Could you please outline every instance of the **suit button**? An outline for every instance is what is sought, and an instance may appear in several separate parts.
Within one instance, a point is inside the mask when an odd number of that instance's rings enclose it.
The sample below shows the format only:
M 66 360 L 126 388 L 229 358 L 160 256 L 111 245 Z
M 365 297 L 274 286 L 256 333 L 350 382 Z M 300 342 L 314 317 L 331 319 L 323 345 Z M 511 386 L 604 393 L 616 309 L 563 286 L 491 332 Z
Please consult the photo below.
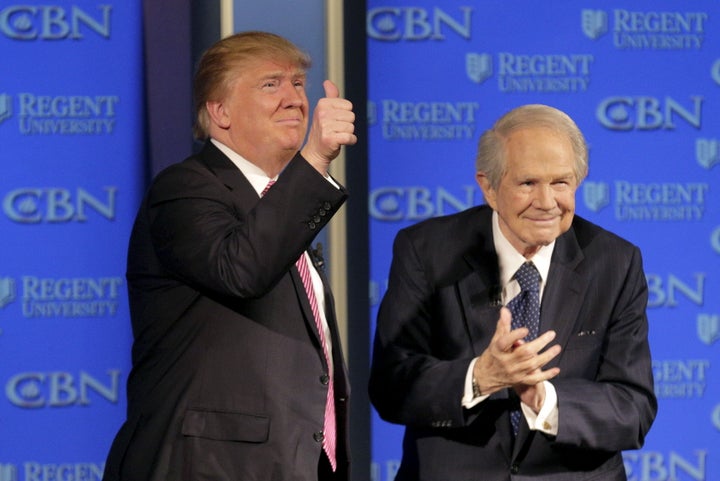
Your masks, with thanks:
M 316 224 L 317 223 L 321 222 L 322 219 L 321 218 L 319 215 L 315 215 L 313 218 L 313 220 Z
M 318 431 L 313 434 L 313 439 L 317 442 L 322 442 L 324 439 L 324 434 L 322 431 Z
M 307 224 L 309 228 L 309 229 L 313 230 L 317 227 L 315 223 L 311 221 Z
M 322 385 L 327 385 L 329 384 L 329 376 L 326 374 L 322 374 L 319 379 Z
M 325 202 L 324 201 L 323 206 L 324 209 L 329 211 L 332 206 L 331 205 L 329 202 Z
M 518 464 L 514 463 L 513 463 L 510 468 L 510 472 L 513 474 L 517 474 L 519 472 L 520 468 Z

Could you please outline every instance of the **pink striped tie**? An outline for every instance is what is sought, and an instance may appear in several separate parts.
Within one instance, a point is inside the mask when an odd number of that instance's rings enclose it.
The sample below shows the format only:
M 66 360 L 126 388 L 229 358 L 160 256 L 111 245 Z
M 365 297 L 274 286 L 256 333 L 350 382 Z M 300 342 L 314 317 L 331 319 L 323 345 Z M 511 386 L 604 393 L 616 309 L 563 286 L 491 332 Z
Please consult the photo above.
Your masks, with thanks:
M 323 448 L 329 459 L 333 471 L 336 471 L 336 425 L 334 395 L 334 388 L 333 375 L 329 372 L 328 390 L 326 400 L 323 434 Z M 329 369 L 331 364 L 328 354 L 326 337 L 319 310 L 317 300 L 313 286 L 309 267 L 304 252 L 296 262 L 296 266 L 298 270 L 304 286 L 311 308 L 320 339 L 324 355 Z M 261 196 L 265 195 L 268 189 L 273 185 L 275 181 L 271 180 L 262 192 Z
M 328 388 L 326 403 L 324 424 L 323 447 L 330 461 L 333 471 L 336 471 L 336 431 L 333 376 L 329 375 Z M 317 301 L 312 285 L 310 273 L 305 254 L 302 254 L 296 263 L 299 272 L 303 282 L 311 307 L 320 338 L 324 354 L 329 368 L 331 362 L 328 356 L 327 342 L 322 324 Z

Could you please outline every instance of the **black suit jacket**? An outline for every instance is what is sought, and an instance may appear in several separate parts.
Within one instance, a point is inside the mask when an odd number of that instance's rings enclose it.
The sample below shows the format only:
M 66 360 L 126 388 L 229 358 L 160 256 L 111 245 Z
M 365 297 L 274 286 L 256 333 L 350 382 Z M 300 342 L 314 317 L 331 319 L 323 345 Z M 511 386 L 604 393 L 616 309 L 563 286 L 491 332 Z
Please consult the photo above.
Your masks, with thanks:
M 322 431 L 328 371 L 307 297 L 294 263 L 345 200 L 346 190 L 334 187 L 298 155 L 262 200 L 238 168 L 209 141 L 200 153 L 163 171 L 156 177 L 138 213 L 129 244 L 127 275 L 134 341 L 132 354 L 133 367 L 127 383 L 128 417 L 114 441 L 106 465 L 105 480 L 141 481 L 146 480 L 279 480 L 316 481 L 322 446 L 315 433 Z M 332 334 L 338 431 L 338 472 L 342 480 L 347 474 L 349 461 L 347 441 L 348 386 L 330 291 L 326 289 L 326 312 Z
M 490 208 L 482 205 L 454 215 L 431 219 L 400 231 L 396 237 L 388 289 L 379 309 L 370 383 L 370 397 L 382 419 L 406 425 L 402 462 L 396 480 L 457 481 L 480 479 L 487 481 L 534 479 L 550 481 L 625 480 L 621 450 L 640 448 L 656 414 L 646 313 L 648 291 L 639 250 L 628 242 L 576 216 L 570 230 L 557 239 L 541 304 L 540 331 L 555 330 L 562 353 L 549 365 L 561 367 L 560 375 L 551 381 L 557 390 L 559 409 L 559 429 L 556 437 L 529 430 L 525 422 L 513 442 L 509 419 L 510 408 L 519 404 L 515 394 L 503 389 L 471 410 L 461 407 L 465 378 L 471 360 L 487 348 L 499 318 L 500 290 L 498 261 L 493 242 Z

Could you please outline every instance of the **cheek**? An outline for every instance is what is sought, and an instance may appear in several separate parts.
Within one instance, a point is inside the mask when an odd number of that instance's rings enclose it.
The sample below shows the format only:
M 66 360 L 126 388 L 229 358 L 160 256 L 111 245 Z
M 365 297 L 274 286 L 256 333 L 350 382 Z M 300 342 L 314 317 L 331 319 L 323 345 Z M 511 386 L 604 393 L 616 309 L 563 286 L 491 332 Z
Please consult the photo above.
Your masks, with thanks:
M 562 211 L 562 215 L 561 226 L 563 232 L 567 231 L 570 227 L 574 216 L 575 208 L 575 199 L 573 194 L 562 200 L 559 204 Z
M 563 212 L 568 212 L 572 213 L 575 209 L 575 190 L 565 192 L 558 196 L 556 200 Z

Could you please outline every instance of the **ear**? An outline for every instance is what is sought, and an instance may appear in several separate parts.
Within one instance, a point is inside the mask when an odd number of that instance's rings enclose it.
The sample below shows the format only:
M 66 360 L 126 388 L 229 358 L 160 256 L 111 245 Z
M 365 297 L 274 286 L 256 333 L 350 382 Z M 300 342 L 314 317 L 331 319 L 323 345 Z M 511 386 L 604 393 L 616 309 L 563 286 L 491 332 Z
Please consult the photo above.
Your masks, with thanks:
M 206 108 L 212 123 L 216 125 L 222 129 L 227 129 L 230 125 L 230 118 L 225 108 L 225 104 L 220 101 L 206 101 Z
M 481 189 L 483 193 L 483 197 L 488 205 L 495 210 L 496 206 L 496 192 L 485 173 L 478 171 L 476 174 L 476 180 Z

